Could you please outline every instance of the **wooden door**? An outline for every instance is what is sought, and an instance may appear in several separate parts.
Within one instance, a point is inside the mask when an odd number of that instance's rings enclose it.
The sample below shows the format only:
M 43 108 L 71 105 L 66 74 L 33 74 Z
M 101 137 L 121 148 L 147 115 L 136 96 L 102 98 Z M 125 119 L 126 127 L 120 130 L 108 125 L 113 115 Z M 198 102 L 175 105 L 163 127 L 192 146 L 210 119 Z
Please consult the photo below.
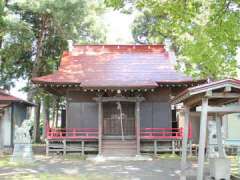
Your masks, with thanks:
M 106 138 L 108 136 L 117 137 L 115 138 L 123 136 L 122 135 L 122 126 L 123 128 L 123 135 L 126 137 L 131 136 L 135 136 L 135 115 L 134 111 L 135 107 L 135 104 L 131 102 L 120 102 L 122 110 L 122 125 L 121 127 L 121 122 L 120 111 L 117 107 L 117 103 L 115 102 L 106 102 L 104 103 L 103 104 L 103 134 Z

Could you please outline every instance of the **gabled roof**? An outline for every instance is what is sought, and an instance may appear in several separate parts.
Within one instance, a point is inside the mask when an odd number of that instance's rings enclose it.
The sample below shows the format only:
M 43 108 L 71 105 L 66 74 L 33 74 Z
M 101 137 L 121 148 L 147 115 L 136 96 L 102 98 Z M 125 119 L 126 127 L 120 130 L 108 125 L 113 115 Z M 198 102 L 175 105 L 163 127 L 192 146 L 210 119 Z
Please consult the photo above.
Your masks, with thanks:
M 23 103 L 29 106 L 34 106 L 34 104 L 32 103 L 19 98 L 6 93 L 7 92 L 5 92 L 1 90 L 0 91 L 0 105 L 1 103 L 3 107 L 4 106 L 6 105 L 6 106 L 11 102 L 18 102 Z
M 207 83 L 193 87 L 185 89 L 184 91 L 180 93 L 173 99 L 172 100 L 172 104 L 177 104 L 185 101 L 192 97 L 202 94 L 202 95 L 206 95 L 207 92 L 212 91 L 217 92 L 221 92 L 223 97 L 224 97 L 224 88 L 228 88 L 226 87 L 233 88 L 231 91 L 239 93 L 239 98 L 240 96 L 240 80 L 231 78 L 227 79 L 226 79 L 213 82 Z M 199 100 L 201 100 L 200 98 Z
M 171 83 L 175 84 L 182 83 L 193 83 L 192 77 L 188 77 L 182 73 L 176 71 L 169 55 L 165 50 L 163 45 L 74 45 L 72 52 L 64 52 L 61 61 L 59 69 L 55 73 L 41 77 L 33 78 L 32 81 L 37 84 L 77 84 L 83 87 L 101 87 L 150 87 L 148 88 L 156 87 L 162 83 Z

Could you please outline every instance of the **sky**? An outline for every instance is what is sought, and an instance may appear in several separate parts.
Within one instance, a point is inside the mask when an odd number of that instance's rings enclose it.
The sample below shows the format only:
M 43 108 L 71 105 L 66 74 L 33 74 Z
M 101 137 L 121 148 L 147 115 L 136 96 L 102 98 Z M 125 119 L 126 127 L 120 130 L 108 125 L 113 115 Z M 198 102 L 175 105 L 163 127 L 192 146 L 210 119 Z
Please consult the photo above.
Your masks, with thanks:
M 107 41 L 106 39 L 107 44 L 128 44 L 132 42 L 133 42 L 133 40 L 131 32 L 131 23 L 132 23 L 134 19 L 134 15 L 130 15 L 121 13 L 119 11 L 115 11 L 109 10 L 110 11 L 106 12 L 104 16 L 103 16 L 105 24 L 107 28 Z
M 134 15 L 130 15 L 124 14 L 118 11 L 114 11 L 109 9 L 103 16 L 103 21 L 105 24 L 107 31 L 106 37 L 107 37 L 106 43 L 109 44 L 127 44 L 133 42 L 133 39 L 131 33 L 131 24 L 134 19 Z M 15 87 L 10 90 L 10 94 L 26 100 L 27 96 L 27 94 L 20 90 L 26 85 L 26 81 L 25 81 L 21 79 L 15 81 Z

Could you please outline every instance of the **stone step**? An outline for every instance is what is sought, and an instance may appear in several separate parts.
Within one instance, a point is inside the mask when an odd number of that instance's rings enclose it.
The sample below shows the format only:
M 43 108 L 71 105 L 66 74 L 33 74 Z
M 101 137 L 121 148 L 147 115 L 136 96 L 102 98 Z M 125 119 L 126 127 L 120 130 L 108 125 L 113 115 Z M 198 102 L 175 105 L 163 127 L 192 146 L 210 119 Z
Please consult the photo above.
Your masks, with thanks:
M 117 150 L 113 151 L 109 149 L 107 150 L 103 150 L 102 153 L 104 155 L 109 155 L 107 156 L 114 155 L 118 156 L 119 154 L 119 156 L 124 155 L 136 155 L 137 151 L 136 153 L 136 150 L 128 150 L 130 149 L 122 150 Z
M 136 155 L 137 151 L 136 152 L 137 145 L 136 140 L 123 140 L 125 141 L 119 140 L 103 140 L 102 145 L 102 154 L 108 156 L 131 156 Z
M 126 140 L 127 141 L 115 140 L 104 140 L 103 139 L 102 144 L 111 145 L 119 144 L 123 145 L 127 144 L 125 145 L 132 145 L 130 144 L 136 145 L 136 141 L 134 140 L 135 141 L 130 140 L 132 141 Z
M 120 144 L 122 143 L 116 144 L 107 144 L 103 143 L 102 146 L 120 146 L 124 147 L 131 146 L 133 147 L 136 146 L 136 143 L 132 144 Z
M 102 149 L 136 149 L 136 145 L 102 145 Z

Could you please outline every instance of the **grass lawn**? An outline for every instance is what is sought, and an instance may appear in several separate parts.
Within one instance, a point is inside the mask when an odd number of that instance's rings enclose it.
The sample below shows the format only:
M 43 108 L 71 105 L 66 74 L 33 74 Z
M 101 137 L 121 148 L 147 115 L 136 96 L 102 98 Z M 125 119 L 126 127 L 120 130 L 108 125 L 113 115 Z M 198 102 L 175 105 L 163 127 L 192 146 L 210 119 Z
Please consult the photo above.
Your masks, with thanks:
M 182 157 L 176 154 L 168 153 L 162 153 L 157 155 L 156 156 L 155 154 L 154 159 L 160 159 L 158 160 L 165 159 L 178 160 L 182 159 L 180 158 Z
M 16 162 L 11 162 L 10 160 L 11 156 L 9 155 L 5 155 L 7 156 L 0 156 L 0 168 L 3 167 L 10 167 L 8 168 L 13 167 L 11 168 L 17 167 L 15 168 L 19 167 L 18 168 L 22 167 L 22 168 L 26 167 L 30 167 L 38 165 L 36 163 L 32 163 Z
M 239 177 L 240 180 L 240 170 L 238 164 L 239 159 L 238 158 L 237 156 L 229 156 L 229 158 L 231 161 L 231 174 L 237 177 Z

